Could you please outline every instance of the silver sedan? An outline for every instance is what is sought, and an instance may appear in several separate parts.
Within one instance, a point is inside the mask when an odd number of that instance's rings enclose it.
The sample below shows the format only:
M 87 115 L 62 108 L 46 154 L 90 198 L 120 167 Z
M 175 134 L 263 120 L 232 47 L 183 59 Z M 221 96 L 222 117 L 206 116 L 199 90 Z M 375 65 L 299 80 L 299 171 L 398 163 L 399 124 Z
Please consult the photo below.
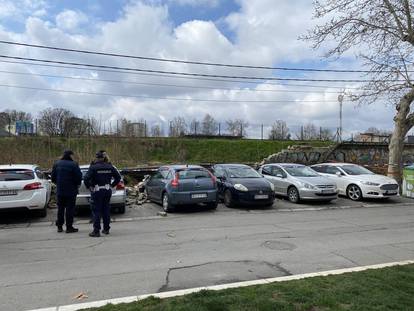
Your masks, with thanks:
M 282 164 L 269 164 L 261 166 L 258 171 L 265 177 L 275 185 L 275 194 L 287 197 L 292 203 L 297 203 L 301 200 L 309 200 L 330 201 L 338 198 L 338 193 L 336 184 L 326 177 L 319 175 L 317 172 L 306 166 L 298 164 L 280 163 Z

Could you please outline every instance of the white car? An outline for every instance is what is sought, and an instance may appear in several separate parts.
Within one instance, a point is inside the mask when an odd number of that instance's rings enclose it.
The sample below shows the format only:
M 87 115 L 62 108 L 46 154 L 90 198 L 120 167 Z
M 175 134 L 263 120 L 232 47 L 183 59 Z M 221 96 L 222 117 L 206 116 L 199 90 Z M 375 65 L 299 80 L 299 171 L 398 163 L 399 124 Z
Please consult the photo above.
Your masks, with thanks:
M 126 191 L 125 186 L 123 180 L 112 190 L 112 194 L 110 202 L 111 209 L 116 211 L 121 214 L 125 213 L 126 199 Z M 91 194 L 90 190 L 86 188 L 83 181 L 79 189 L 79 193 L 76 200 L 76 207 L 79 208 L 86 207 L 90 208 L 90 204 Z M 89 165 L 81 165 L 80 167 L 83 177 L 86 174 L 89 168 Z
M 13 209 L 24 209 L 34 211 L 39 217 L 45 217 L 47 213 L 47 206 L 51 197 L 51 183 L 37 166 L 33 165 L 0 165 L 0 210 Z
M 311 166 L 312 169 L 336 182 L 339 194 L 345 195 L 352 200 L 357 201 L 363 198 L 388 198 L 392 196 L 397 196 L 399 192 L 399 188 L 398 184 L 394 179 L 381 175 L 376 174 L 361 166 L 348 163 L 324 163 Z

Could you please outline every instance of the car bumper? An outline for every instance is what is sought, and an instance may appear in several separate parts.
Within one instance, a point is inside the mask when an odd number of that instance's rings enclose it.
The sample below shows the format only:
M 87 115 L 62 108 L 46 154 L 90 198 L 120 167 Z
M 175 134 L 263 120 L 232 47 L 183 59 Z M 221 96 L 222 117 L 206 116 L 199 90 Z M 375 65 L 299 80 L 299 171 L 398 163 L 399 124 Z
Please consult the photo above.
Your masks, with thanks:
M 266 192 L 260 193 L 255 191 L 243 192 L 234 190 L 232 194 L 233 195 L 233 199 L 237 204 L 246 205 L 269 205 L 273 203 L 275 199 L 275 194 L 272 192 Z M 257 199 L 256 196 L 259 195 L 267 195 L 268 197 L 264 199 L 263 198 Z
M 305 200 L 333 200 L 338 198 L 338 191 L 336 190 L 333 192 L 325 192 L 306 189 L 300 189 L 299 191 L 300 199 Z
M 31 210 L 42 209 L 45 207 L 46 203 L 46 197 L 45 193 L 38 192 L 33 194 L 30 198 L 25 199 L 21 199 L 13 198 L 12 196 L 8 197 L 1 197 L 0 200 L 0 210 L 21 209 L 27 209 Z
M 399 195 L 399 191 L 398 189 L 394 190 L 384 190 L 379 187 L 373 186 L 364 186 L 362 187 L 361 188 L 363 197 L 366 198 L 387 198 L 397 196 Z
M 122 191 L 118 191 L 111 195 L 110 203 L 111 207 L 116 207 L 121 206 L 126 204 L 126 194 Z M 91 195 L 89 194 L 79 194 L 76 199 L 76 206 L 79 207 L 89 207 L 90 205 Z
M 177 192 L 173 192 L 169 193 L 169 199 L 172 205 L 180 205 L 205 203 L 209 203 L 216 202 L 217 200 L 217 191 L 215 190 L 208 190 L 204 191 L 199 191 Z M 206 194 L 206 197 L 200 198 L 194 198 L 193 195 L 197 195 L 198 194 Z

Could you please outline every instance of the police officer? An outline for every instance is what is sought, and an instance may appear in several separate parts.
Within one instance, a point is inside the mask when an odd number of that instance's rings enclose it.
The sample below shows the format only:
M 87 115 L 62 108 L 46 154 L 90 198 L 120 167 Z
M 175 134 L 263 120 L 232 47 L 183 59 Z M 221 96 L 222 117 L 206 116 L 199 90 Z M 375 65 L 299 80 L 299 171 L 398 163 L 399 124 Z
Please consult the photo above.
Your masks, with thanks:
M 66 233 L 71 233 L 78 232 L 78 229 L 73 227 L 73 222 L 76 199 L 82 179 L 82 174 L 78 164 L 73 159 L 74 153 L 70 150 L 66 150 L 61 159 L 54 164 L 51 176 L 52 182 L 56 184 L 57 190 L 56 192 L 57 196 L 57 201 L 58 211 L 56 223 L 58 233 L 59 232 L 63 232 L 63 225 L 65 222 L 65 215 L 66 217 Z
M 99 237 L 100 235 L 101 223 L 101 217 L 103 221 L 103 227 L 102 234 L 109 234 L 110 226 L 110 200 L 112 193 L 112 188 L 116 186 L 120 182 L 121 178 L 119 173 L 112 165 L 112 164 L 104 160 L 107 156 L 105 152 L 98 151 L 96 154 L 96 160 L 90 167 L 84 178 L 84 182 L 86 187 L 90 188 L 92 192 L 91 196 L 93 201 L 94 215 L 93 231 L 88 235 L 92 237 Z
M 90 204 L 91 216 L 89 222 L 90 223 L 92 224 L 94 221 L 94 204 L 92 196 L 92 194 L 89 202 Z M 109 162 L 109 157 L 107 155 L 106 151 L 102 149 L 97 152 L 103 153 L 105 162 Z M 91 161 L 90 166 L 94 165 L 96 162 L 96 160 L 92 160 L 94 161 Z

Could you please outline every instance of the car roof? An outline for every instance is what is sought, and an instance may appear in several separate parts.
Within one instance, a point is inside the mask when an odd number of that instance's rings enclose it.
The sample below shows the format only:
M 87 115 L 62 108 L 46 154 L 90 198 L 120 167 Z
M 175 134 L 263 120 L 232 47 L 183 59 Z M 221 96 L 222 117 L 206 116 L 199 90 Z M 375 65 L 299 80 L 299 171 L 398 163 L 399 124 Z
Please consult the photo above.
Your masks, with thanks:
M 265 165 L 270 166 L 275 166 L 277 165 L 281 167 L 302 167 L 306 166 L 302 164 L 290 163 L 270 163 Z
M 250 166 L 243 164 L 237 164 L 227 163 L 225 164 L 216 164 L 217 166 L 221 166 L 226 168 L 230 168 L 245 167 L 250 167 Z
M 321 165 L 330 166 L 338 166 L 351 165 L 355 165 L 357 164 L 349 163 L 345 163 L 341 162 L 335 163 L 336 162 L 332 162 L 328 163 L 321 163 L 313 165 L 311 166 L 317 166 Z
M 12 164 L 8 165 L 0 165 L 0 169 L 23 169 L 32 170 L 39 166 L 31 164 L 30 164 Z
M 163 166 L 162 166 L 158 169 L 164 170 L 168 169 L 172 169 L 176 170 L 189 168 L 192 169 L 196 168 L 199 169 L 204 167 L 197 165 L 165 165 Z

